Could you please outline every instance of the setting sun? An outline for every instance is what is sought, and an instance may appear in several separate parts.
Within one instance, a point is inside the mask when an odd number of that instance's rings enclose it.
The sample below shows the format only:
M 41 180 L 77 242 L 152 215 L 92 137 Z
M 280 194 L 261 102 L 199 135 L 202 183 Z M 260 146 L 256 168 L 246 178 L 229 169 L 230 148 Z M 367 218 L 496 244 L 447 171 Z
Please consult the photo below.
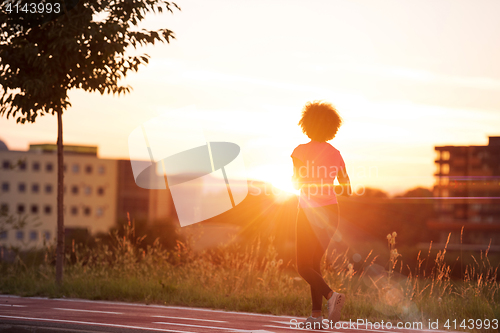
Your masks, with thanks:
M 272 193 L 279 196 L 282 195 L 288 196 L 293 195 L 298 195 L 300 191 L 294 189 L 291 181 L 292 173 L 292 162 L 290 158 L 290 165 L 268 165 L 260 166 L 257 168 L 253 168 L 249 170 L 249 179 L 260 179 L 269 184 L 274 188 L 265 189 L 268 193 Z

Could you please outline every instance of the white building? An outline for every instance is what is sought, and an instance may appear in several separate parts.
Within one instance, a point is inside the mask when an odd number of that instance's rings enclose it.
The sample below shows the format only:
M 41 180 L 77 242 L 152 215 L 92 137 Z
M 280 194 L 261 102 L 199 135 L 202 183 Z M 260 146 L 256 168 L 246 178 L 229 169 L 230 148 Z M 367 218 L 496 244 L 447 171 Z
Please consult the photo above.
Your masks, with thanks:
M 29 248 L 41 246 L 45 240 L 50 241 L 55 240 L 57 228 L 57 156 L 55 152 L 55 145 L 30 145 L 29 151 L 10 151 L 4 143 L 0 141 L 0 208 L 10 216 L 16 218 L 24 218 L 27 223 L 22 229 L 13 228 L 12 225 L 6 225 L 5 218 L 0 223 L 0 246 L 14 246 L 22 248 Z M 65 194 L 64 198 L 65 228 L 86 228 L 91 233 L 106 232 L 116 223 L 117 205 L 117 160 L 99 159 L 97 155 L 97 147 L 73 146 L 65 146 L 64 163 L 65 167 L 64 180 Z

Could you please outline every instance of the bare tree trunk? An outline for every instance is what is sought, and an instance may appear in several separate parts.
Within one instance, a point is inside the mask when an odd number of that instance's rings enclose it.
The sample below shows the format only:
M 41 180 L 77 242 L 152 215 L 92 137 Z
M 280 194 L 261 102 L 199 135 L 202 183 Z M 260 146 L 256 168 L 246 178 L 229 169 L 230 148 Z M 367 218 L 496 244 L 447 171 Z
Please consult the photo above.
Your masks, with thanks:
M 62 109 L 57 112 L 58 133 L 57 142 L 57 171 L 58 169 L 57 178 L 57 237 L 56 260 L 56 283 L 60 286 L 62 283 L 63 278 L 64 246 L 64 225 L 63 200 L 64 196 L 63 183 L 64 174 L 63 153 L 63 141 L 62 118 Z

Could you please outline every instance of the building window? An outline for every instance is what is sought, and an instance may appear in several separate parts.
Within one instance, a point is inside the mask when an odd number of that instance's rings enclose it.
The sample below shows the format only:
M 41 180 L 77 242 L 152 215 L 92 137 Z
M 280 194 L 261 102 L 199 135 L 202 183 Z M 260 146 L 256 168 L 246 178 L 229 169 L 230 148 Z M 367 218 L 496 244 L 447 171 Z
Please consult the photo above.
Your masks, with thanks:
M 91 165 L 87 165 L 85 168 L 85 173 L 87 174 L 91 174 L 93 169 Z
M 489 157 L 489 155 L 487 151 L 482 151 L 480 152 L 479 152 L 477 156 L 478 156 L 478 158 L 483 160 Z
M 441 152 L 440 150 L 436 150 L 434 151 L 435 155 L 435 160 L 436 162 L 440 160 L 441 158 Z
M 3 182 L 2 185 L 2 191 L 4 192 L 8 192 L 10 188 L 9 183 L 5 182 Z
M 102 187 L 98 187 L 97 192 L 97 194 L 101 196 L 104 195 L 104 188 Z
M 10 161 L 6 160 L 4 160 L 2 164 L 3 169 L 10 169 L 11 166 Z
M 30 230 L 29 237 L 30 241 L 36 241 L 38 238 L 38 231 L 33 231 L 35 230 L 31 231 Z
M 19 183 L 18 186 L 18 190 L 20 193 L 24 193 L 26 190 L 26 184 L 24 183 Z
M 0 207 L 0 211 L 4 213 L 8 213 L 9 209 L 9 207 L 7 203 L 2 203 Z
M 104 211 L 102 207 L 98 207 L 96 210 L 96 216 L 99 217 L 103 216 Z
M 442 211 L 447 212 L 451 212 L 453 209 L 453 205 L 451 204 L 442 204 L 441 207 Z
M 16 239 L 19 240 L 23 240 L 24 238 L 24 231 L 20 230 L 17 230 L 16 233 Z
M 51 194 L 52 192 L 52 185 L 50 184 L 46 184 L 45 187 L 45 193 L 47 194 Z
M 79 173 L 80 169 L 80 166 L 77 164 L 73 164 L 72 168 L 72 172 L 75 173 Z
M 102 175 L 103 174 L 105 174 L 105 170 L 106 171 L 104 166 L 100 165 L 102 166 L 99 166 L 98 171 L 98 173 Z
M 481 211 L 482 205 L 480 204 L 473 204 L 471 205 L 470 206 L 471 210 L 480 211 Z
M 51 239 L 51 235 L 50 231 L 45 231 L 44 234 L 44 238 L 46 241 L 50 241 Z
M 6 240 L 8 237 L 8 232 L 6 231 L 0 231 L 0 240 Z
M 25 161 L 20 161 L 19 164 L 19 169 L 22 171 L 26 171 L 27 167 L 27 165 Z
M 442 151 L 441 155 L 441 159 L 444 160 L 449 160 L 450 158 L 450 152 L 448 151 Z
M 90 216 L 91 212 L 91 208 L 89 207 L 84 207 L 83 212 L 84 215 L 86 216 Z
M 32 205 L 31 206 L 31 213 L 33 214 L 37 214 L 38 212 L 38 205 L 34 204 Z
M 51 164 L 50 162 L 46 164 L 46 171 L 48 172 L 52 172 L 54 168 L 52 162 Z
M 38 172 L 40 169 L 40 163 L 38 162 L 34 162 L 32 165 L 32 167 L 33 171 L 34 171 Z
M 40 188 L 39 184 L 35 183 L 33 184 L 32 185 L 32 193 L 39 193 Z
M 45 215 L 46 214 L 51 214 L 52 212 L 52 207 L 50 205 L 46 205 L 44 208 Z
M 91 193 L 91 187 L 89 186 L 85 186 L 84 189 L 84 191 L 86 195 L 90 195 Z
M 74 206 L 72 206 L 71 209 L 71 215 L 75 215 L 74 216 L 78 215 L 78 207 Z
M 23 214 L 25 211 L 25 205 L 23 204 L 18 204 L 17 209 L 17 213 L 19 214 Z
M 74 185 L 71 187 L 71 190 L 72 194 L 77 195 L 79 193 L 79 189 L 78 186 Z
M 442 164 L 441 167 L 441 173 L 444 174 L 448 174 L 450 169 L 450 168 L 449 164 Z

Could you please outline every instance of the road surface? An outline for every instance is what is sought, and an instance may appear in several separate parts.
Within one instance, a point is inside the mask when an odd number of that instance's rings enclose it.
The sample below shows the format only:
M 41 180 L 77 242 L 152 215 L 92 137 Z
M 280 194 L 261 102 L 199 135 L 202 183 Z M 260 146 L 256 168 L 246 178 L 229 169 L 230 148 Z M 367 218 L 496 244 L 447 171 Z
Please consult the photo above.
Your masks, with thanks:
M 197 308 L 170 306 L 135 304 L 119 302 L 82 300 L 78 299 L 51 299 L 35 297 L 22 297 L 6 295 L 0 295 L 0 332 L 38 333 L 67 332 L 73 333 L 102 332 L 136 332 L 140 333 L 155 332 L 177 332 L 181 333 L 198 332 L 202 333 L 207 332 L 250 332 L 254 333 L 299 331 L 308 332 L 317 332 L 316 330 L 298 329 L 296 324 L 306 318 L 268 315 Z M 387 326 L 377 327 L 374 323 L 370 326 L 345 322 L 340 322 L 344 328 L 336 328 L 325 330 L 332 332 L 388 332 L 392 333 L 401 332 L 411 333 L 430 332 L 450 332 L 450 331 L 415 329 L 388 329 Z

